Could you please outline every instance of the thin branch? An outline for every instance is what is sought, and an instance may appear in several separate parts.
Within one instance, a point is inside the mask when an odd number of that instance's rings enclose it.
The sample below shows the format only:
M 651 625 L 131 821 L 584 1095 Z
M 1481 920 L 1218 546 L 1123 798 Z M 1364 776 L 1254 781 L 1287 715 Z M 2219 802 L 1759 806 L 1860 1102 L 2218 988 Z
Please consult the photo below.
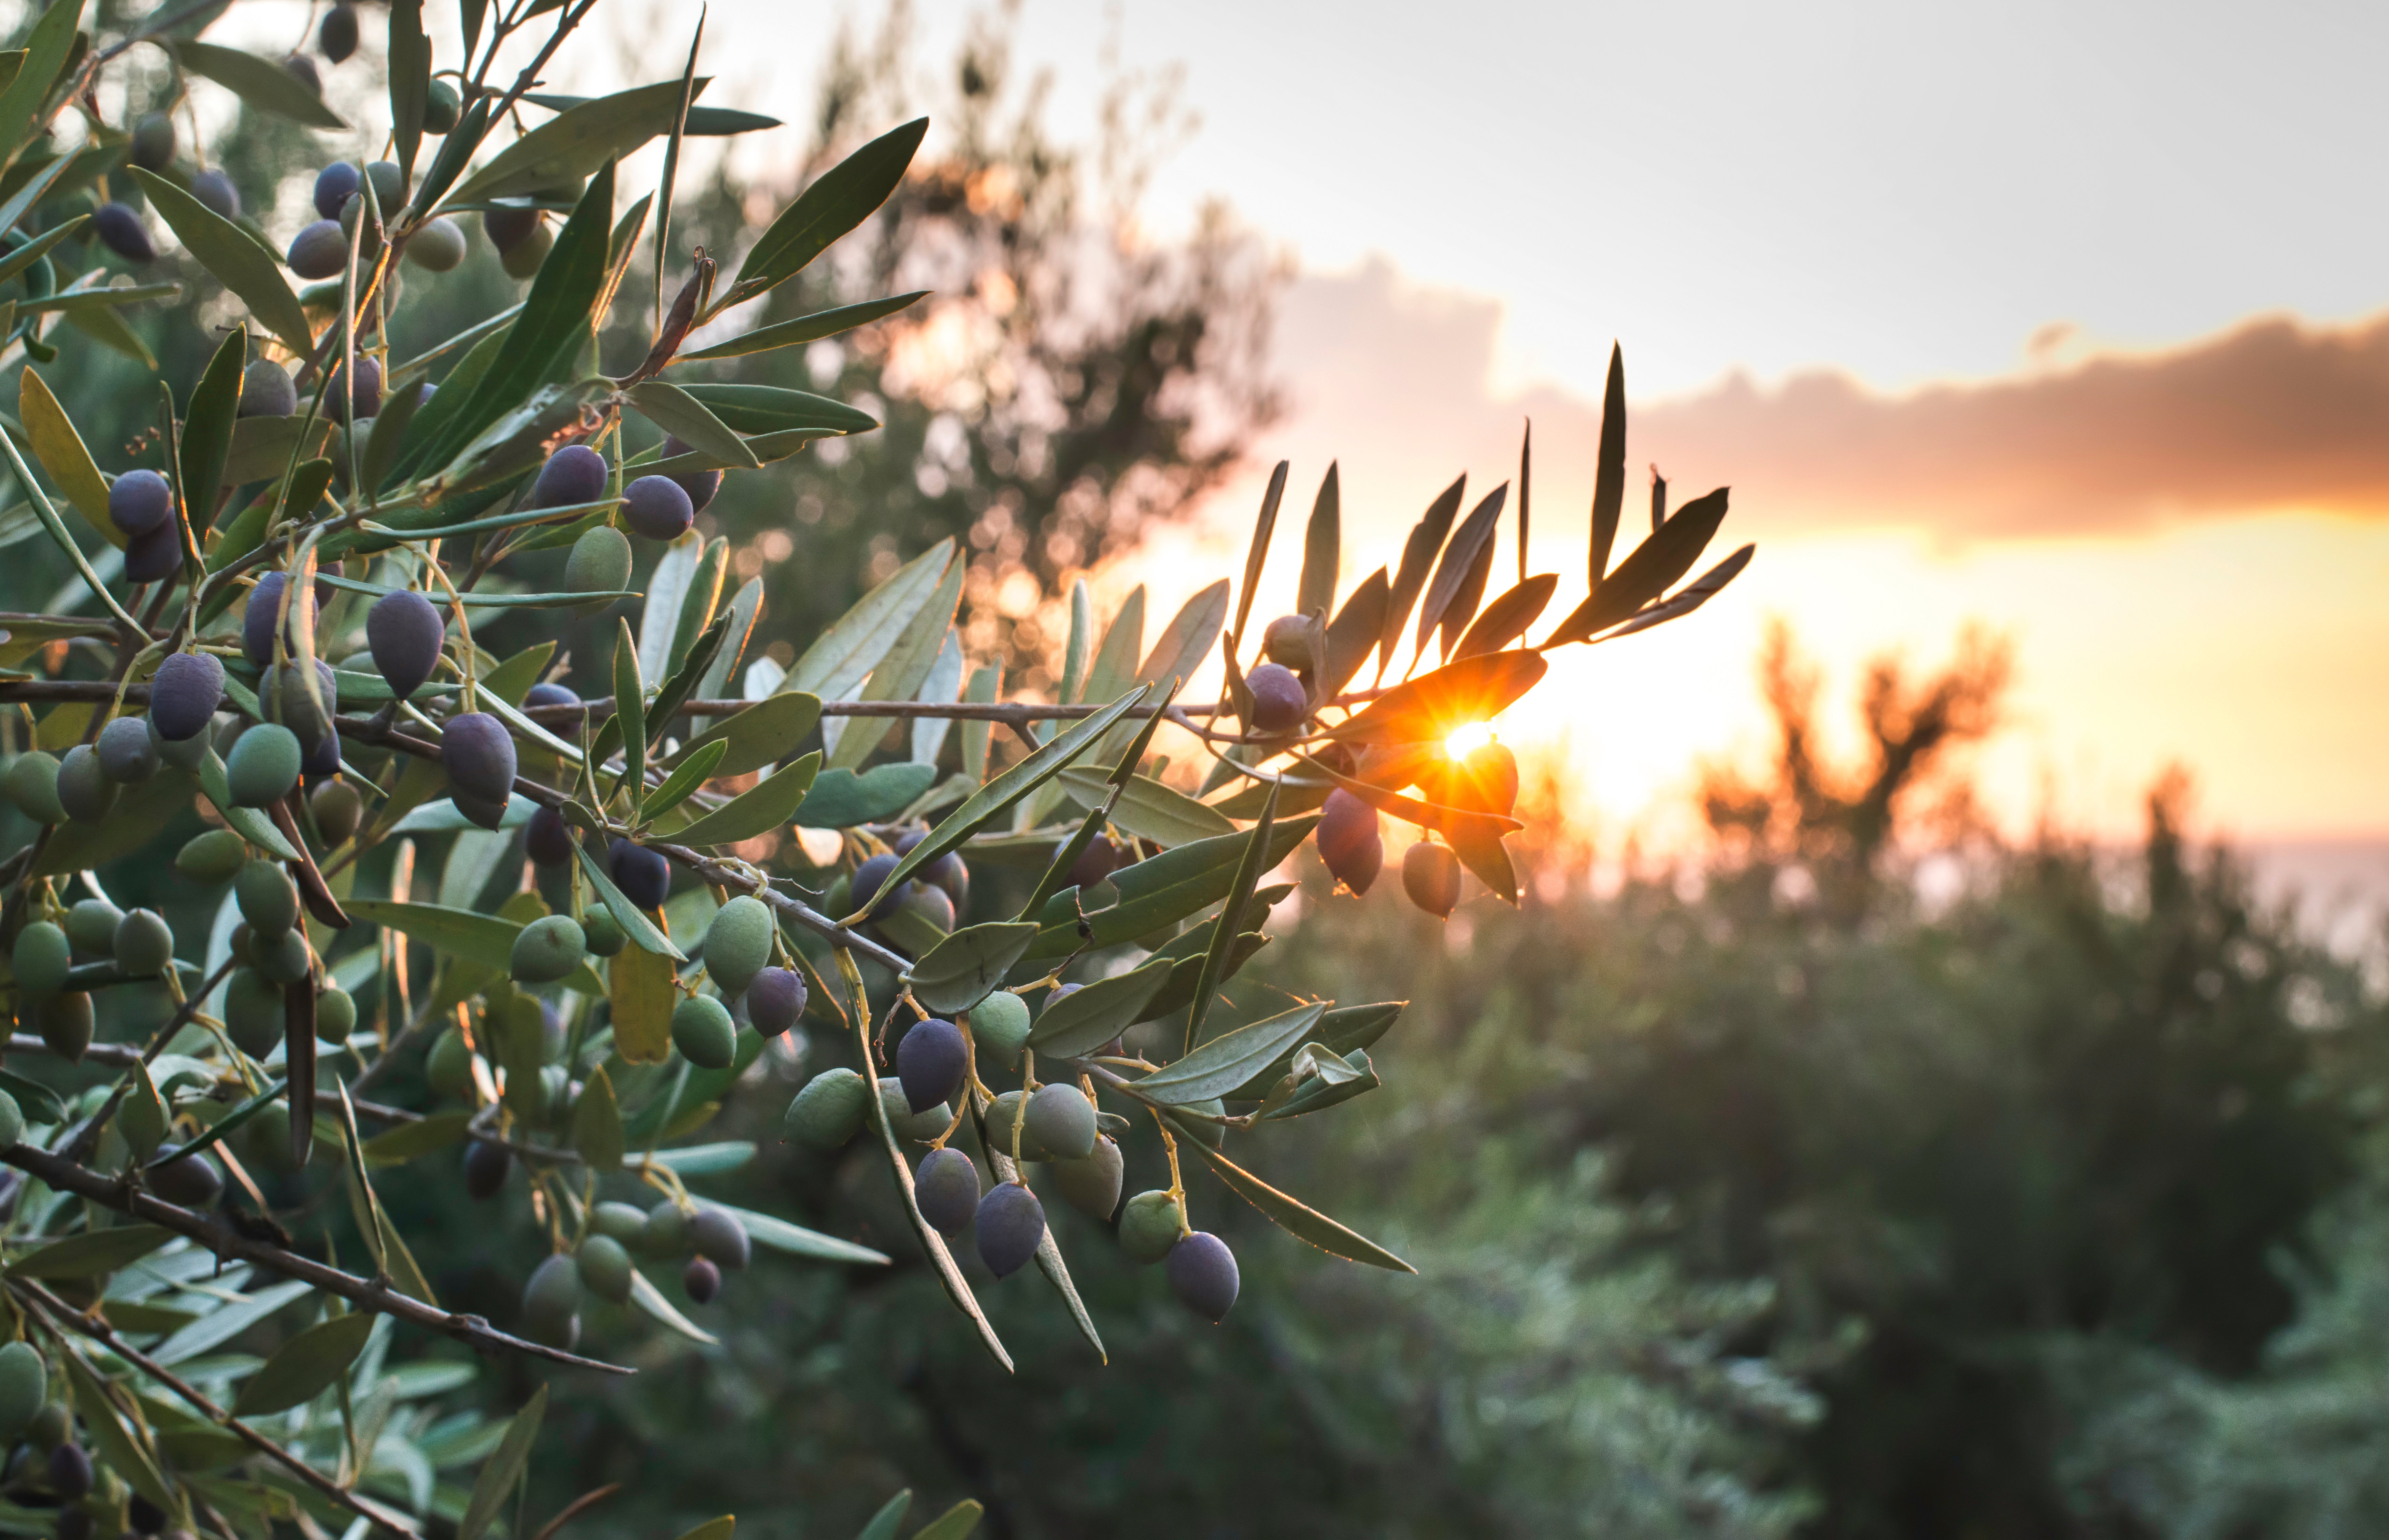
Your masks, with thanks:
M 53 1326 L 70 1329 L 100 1343 L 169 1390 L 213 1423 L 231 1432 L 332 1501 L 369 1520 L 408 1534 L 421 1535 L 421 1528 L 410 1516 L 348 1491 L 291 1452 L 231 1414 L 161 1364 L 129 1344 L 100 1317 L 77 1312 L 37 1281 L 19 1278 L 10 1283 L 15 1292 L 30 1302 Z
M 218 1255 L 258 1263 L 322 1292 L 336 1294 L 363 1308 L 453 1337 L 484 1352 L 512 1351 L 556 1363 L 614 1374 L 629 1375 L 634 1370 L 556 1349 L 495 1330 L 481 1317 L 441 1310 L 392 1290 L 387 1283 L 358 1278 L 277 1245 L 243 1236 L 224 1220 L 167 1203 L 118 1178 L 103 1176 L 36 1146 L 19 1143 L 0 1150 L 0 1160 L 37 1177 L 55 1190 L 68 1192 L 195 1241 Z

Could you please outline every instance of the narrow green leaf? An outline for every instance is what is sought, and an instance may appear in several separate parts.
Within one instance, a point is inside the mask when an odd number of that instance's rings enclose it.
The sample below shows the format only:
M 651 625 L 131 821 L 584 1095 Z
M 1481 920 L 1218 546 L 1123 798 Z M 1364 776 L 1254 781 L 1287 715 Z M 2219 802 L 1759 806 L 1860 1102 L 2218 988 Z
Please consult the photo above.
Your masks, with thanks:
M 920 957 L 903 975 L 903 981 L 924 1006 L 939 1015 L 948 1015 L 973 1008 L 995 989 L 1037 935 L 1039 927 L 1033 921 L 988 922 L 954 930 Z
M 761 463 L 745 440 L 688 391 L 662 380 L 648 380 L 632 388 L 626 394 L 634 409 L 664 430 L 731 467 L 760 468 Z
M 173 1233 L 160 1227 L 137 1224 L 80 1233 L 45 1245 L 9 1266 L 6 1271 L 13 1276 L 45 1279 L 87 1279 L 110 1273 L 153 1252 L 174 1238 Z
M 428 95 L 431 49 L 422 23 L 422 0 L 390 0 L 387 54 L 395 158 L 410 185 L 421 141 Z M 394 217 L 400 210 L 384 210 L 385 218 Z
M 522 926 L 519 922 L 464 908 L 382 899 L 351 899 L 345 906 L 351 918 L 395 930 L 442 953 L 503 971 L 510 968 L 514 942 Z
M 402 1124 L 363 1142 L 361 1153 L 369 1165 L 399 1165 L 459 1145 L 466 1139 L 474 1114 L 466 1111 L 430 1114 L 415 1123 Z
M 1249 836 L 1241 833 L 1178 847 L 1116 872 L 1109 881 L 1121 897 L 1115 905 L 1088 912 L 1083 919 L 1093 934 L 1083 939 L 1079 933 L 1081 921 L 1071 892 L 1057 893 L 1036 913 L 1041 928 L 1029 958 L 1057 956 L 1086 947 L 1104 948 L 1131 942 L 1207 909 L 1229 896 L 1237 870 L 1251 850 Z M 1285 859 L 1317 825 L 1317 816 L 1278 820 L 1270 839 L 1263 871 Z
M 647 798 L 644 815 L 649 819 L 658 818 L 688 798 L 714 773 L 716 766 L 729 749 L 726 741 L 719 741 L 689 755 Z
M 821 761 L 818 750 L 766 777 L 752 788 L 671 834 L 673 842 L 699 847 L 735 844 L 791 822 L 816 778 Z M 727 740 L 716 740 L 727 752 Z
M 926 602 L 916 609 L 910 624 L 863 684 L 858 698 L 869 700 L 909 701 L 915 698 L 940 654 L 959 604 L 966 562 L 952 561 Z M 894 722 L 888 719 L 849 718 L 825 762 L 829 769 L 859 769 L 882 744 Z
M 1481 596 L 1499 520 L 1508 494 L 1505 482 L 1481 500 L 1445 548 L 1420 610 L 1414 649 L 1423 654 L 1428 636 L 1442 627 L 1444 656 L 1449 660 L 1451 646 Z M 1465 609 L 1458 627 L 1448 624 L 1452 615 Z
M 908 1489 L 900 1492 L 887 1502 L 857 1536 L 855 1540 L 894 1540 L 898 1530 L 911 1505 L 913 1494 Z
M 299 853 L 282 834 L 271 818 L 259 810 L 233 805 L 223 758 L 211 748 L 201 761 L 198 776 L 201 790 L 225 823 L 249 842 L 283 859 L 296 859 Z
M 1547 673 L 1548 665 L 1538 651 L 1516 650 L 1482 655 L 1457 661 L 1389 690 L 1348 721 L 1327 730 L 1330 736 L 1352 743 L 1439 743 L 1459 726 L 1487 720 L 1527 693 Z
M 454 189 L 450 201 L 466 204 L 543 192 L 569 184 L 626 156 L 657 136 L 669 133 L 680 108 L 681 83 L 675 80 L 620 92 L 574 106 L 517 139 Z
M 820 697 L 809 693 L 784 690 L 729 717 L 716 721 L 682 749 L 683 756 L 716 739 L 727 739 L 732 746 L 715 773 L 723 777 L 744 774 L 787 758 L 815 728 L 820 719 Z
M 1332 461 L 1316 498 L 1306 531 L 1303 565 L 1300 571 L 1296 613 L 1327 615 L 1333 611 L 1340 561 L 1340 494 L 1337 465 Z
M 1289 471 L 1289 464 L 1282 460 L 1273 468 L 1249 543 L 1242 588 L 1237 594 L 1235 623 L 1231 634 L 1238 647 L 1245 637 L 1252 605 L 1266 560 Z
M 1169 960 L 1151 960 L 1126 973 L 1096 981 L 1048 1003 L 1031 1029 L 1027 1043 L 1039 1053 L 1059 1058 L 1078 1058 L 1095 1051 L 1141 1018 L 1148 1003 L 1168 981 L 1173 965 Z
M 974 783 L 984 783 L 994 725 L 990 720 L 967 719 L 959 724 L 961 762 L 960 772 Z M 1003 669 L 998 665 L 986 665 L 973 670 L 964 692 L 964 700 L 975 704 L 992 704 L 1000 695 Z
M 973 1533 L 984 1512 L 983 1505 L 975 1500 L 965 1499 L 914 1534 L 911 1540 L 965 1540 Z
M 1236 832 L 1236 824 L 1217 810 L 1148 777 L 1130 777 L 1109 821 L 1133 834 L 1167 848 Z M 1114 783 L 1109 774 L 1090 769 L 1075 768 L 1062 771 L 1057 779 L 1067 795 L 1089 811 L 1105 806 Z
M 1282 1053 L 1290 1053 L 1309 1037 L 1327 1007 L 1322 1002 L 1297 1008 L 1217 1037 L 1169 1065 L 1135 1082 L 1139 1093 L 1166 1104 L 1184 1105 L 1221 1096 L 1241 1086 Z
M 75 45 L 83 0 L 54 0 L 29 32 L 18 71 L 0 95 L 0 158 L 14 159 L 40 127 L 40 117 L 61 68 L 67 63 Z
M 547 1387 L 543 1382 L 511 1421 L 498 1449 L 484 1465 L 455 1532 L 455 1540 L 479 1540 L 505 1506 L 522 1475 L 546 1406 Z
M 926 118 L 912 121 L 867 144 L 817 179 L 771 223 L 746 259 L 736 281 L 714 309 L 719 311 L 754 298 L 796 275 L 824 249 L 875 211 L 900 184 L 927 129 Z
M 590 1167 L 602 1171 L 619 1170 L 624 1158 L 624 1135 L 622 1119 L 611 1082 L 602 1064 L 591 1073 L 572 1113 L 572 1145 Z
M 634 1269 L 632 1278 L 632 1303 L 640 1310 L 678 1334 L 704 1345 L 719 1345 L 719 1339 L 689 1320 L 643 1273 Z
M 377 1318 L 370 1312 L 357 1311 L 320 1322 L 295 1336 L 274 1354 L 243 1385 L 231 1410 L 242 1418 L 268 1415 L 300 1406 L 334 1385 L 361 1354 Z
M 1227 1186 L 1286 1232 L 1332 1254 L 1393 1271 L 1415 1274 L 1416 1268 L 1358 1233 L 1273 1188 L 1240 1167 L 1199 1139 L 1180 1139 L 1181 1151 L 1191 1150 L 1203 1159 Z
M 1318 685 L 1322 699 L 1332 699 L 1344 692 L 1378 643 L 1391 598 L 1387 570 L 1381 566 L 1357 586 L 1326 630 L 1327 658 Z
M 178 456 L 189 525 L 194 533 L 204 533 L 212 524 L 224 466 L 231 452 L 243 370 L 247 360 L 247 337 L 244 330 L 235 327 L 218 350 L 189 396 L 179 442 Z
M 603 903 L 632 941 L 644 951 L 677 961 L 686 962 L 687 957 L 672 943 L 668 935 L 632 903 L 611 880 L 601 862 L 580 839 L 573 840 L 573 848 L 583 872 Z M 609 975 L 619 979 L 623 957 L 618 956 L 609 966 Z M 620 996 L 615 995 L 618 1039 L 620 1033 Z M 665 983 L 671 982 L 668 969 Z
M 313 335 L 303 309 L 275 260 L 241 228 L 214 212 L 184 189 L 147 171 L 134 167 L 131 174 L 190 254 L 248 307 L 257 321 L 294 352 L 304 355 L 312 351 Z
M 1407 537 L 1402 556 L 1392 583 L 1383 630 L 1379 638 L 1379 678 L 1392 659 L 1415 605 L 1434 567 L 1464 494 L 1466 479 L 1464 473 L 1437 495 Z
M 35 457 L 70 503 L 94 529 L 121 549 L 127 542 L 108 514 L 109 487 L 78 430 L 44 379 L 30 366 L 20 375 L 19 417 Z
M 310 127 L 342 132 L 351 126 L 280 64 L 246 52 L 196 41 L 177 43 L 174 49 L 185 70 L 228 88 L 252 108 Z
M 1622 513 L 1625 480 L 1627 414 L 1621 346 L 1614 343 L 1606 377 L 1602 424 L 1598 444 L 1595 490 L 1591 517 L 1588 587 L 1597 595 L 1607 574 L 1609 558 Z
M 888 1266 L 890 1258 L 876 1250 L 824 1235 L 767 1214 L 720 1203 L 713 1203 L 740 1222 L 754 1242 L 773 1250 L 819 1260 L 865 1266 Z
M 680 355 L 680 362 L 705 362 L 743 356 L 820 340 L 901 312 L 926 296 L 929 291 L 923 290 L 819 312 L 754 330 L 709 348 Z
M 784 387 L 749 384 L 695 383 L 684 388 L 686 394 L 735 431 L 754 439 L 790 433 L 832 436 L 868 432 L 879 426 L 876 419 L 843 402 L 808 391 Z M 769 458 L 762 444 L 751 441 L 747 446 L 759 458 Z
M 643 795 L 648 740 L 639 649 L 626 620 L 618 620 L 618 637 L 612 663 L 616 720 L 622 747 L 624 767 L 618 783 L 631 786 L 632 807 L 636 808 Z
M 909 762 L 881 765 L 859 775 L 849 770 L 822 770 L 793 816 L 793 822 L 811 828 L 847 828 L 892 819 L 927 792 L 936 781 L 936 767 Z
M 1201 1040 L 1200 1033 L 1213 999 L 1222 980 L 1241 926 L 1241 920 L 1262 874 L 1275 862 L 1270 859 L 1271 839 L 1278 807 L 1278 788 L 1272 782 L 1234 875 L 1222 911 L 1223 923 L 1217 926 L 1211 946 L 1207 949 L 1184 1034 L 1184 1049 L 1191 1052 Z
M 134 1429 L 127 1423 L 107 1386 L 78 1352 L 61 1353 L 76 1407 L 81 1412 L 85 1428 L 101 1460 L 144 1496 L 171 1514 L 179 1508 L 181 1500 Z
M 1647 604 L 1659 597 L 1695 563 L 1712 539 L 1727 512 L 1729 489 L 1720 488 L 1679 508 L 1659 528 L 1627 555 L 1592 593 L 1540 644 L 1544 648 L 1583 641 L 1633 617 Z

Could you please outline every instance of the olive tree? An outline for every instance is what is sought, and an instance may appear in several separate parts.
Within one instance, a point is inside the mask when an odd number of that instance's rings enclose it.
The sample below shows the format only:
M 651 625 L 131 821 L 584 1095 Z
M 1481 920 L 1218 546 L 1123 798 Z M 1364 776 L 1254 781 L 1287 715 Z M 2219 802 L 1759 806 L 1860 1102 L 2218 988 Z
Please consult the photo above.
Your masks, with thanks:
M 700 103 L 700 34 L 677 78 L 584 101 L 538 87 L 595 0 L 463 6 L 461 55 L 436 59 L 415 0 L 386 7 L 387 121 L 350 121 L 321 87 L 363 45 L 360 13 L 335 4 L 308 55 L 275 59 L 203 39 L 229 0 L 83 31 L 82 0 L 57 0 L 0 62 L 0 327 L 20 383 L 0 445 L 19 493 L 0 540 L 47 538 L 79 584 L 45 612 L 0 617 L 11 850 L 0 862 L 14 1069 L 0 1070 L 0 1162 L 11 1168 L 0 1315 L 0 1527 L 62 1534 L 266 1534 L 277 1523 L 549 1534 L 573 1515 L 520 1511 L 546 1388 L 503 1423 L 441 1408 L 476 1372 L 441 1339 L 551 1372 L 630 1373 L 579 1348 L 592 1311 L 705 1343 L 704 1311 L 763 1250 L 799 1266 L 878 1266 L 880 1252 L 701 1194 L 756 1151 L 704 1131 L 801 1037 L 826 1060 L 786 1107 L 784 1138 L 821 1149 L 868 1140 L 967 1330 L 1009 1366 L 979 1296 L 1030 1268 L 1100 1352 L 1045 1206 L 1055 1198 L 1097 1218 L 1207 1320 L 1236 1304 L 1235 1256 L 1199 1219 L 1225 1192 L 1335 1258 L 1399 1271 L 1408 1265 L 1260 1174 L 1268 1127 L 1365 1095 L 1399 1003 L 1305 999 L 1233 1006 L 1221 989 L 1263 942 L 1274 872 L 1306 839 L 1353 890 L 1380 874 L 1386 818 L 1412 827 L 1401 884 L 1421 909 L 1449 915 L 1469 881 L 1512 900 L 1516 765 L 1497 741 L 1449 748 L 1539 683 L 1551 648 L 1624 636 L 1697 608 L 1747 562 L 1748 547 L 1684 584 L 1726 511 L 1722 490 L 1671 512 L 1654 496 L 1651 536 L 1612 566 L 1624 495 L 1623 377 L 1613 359 L 1584 600 L 1530 645 L 1559 578 L 1525 572 L 1526 464 L 1518 480 L 1519 582 L 1485 602 L 1509 489 L 1436 500 L 1400 558 L 1339 596 L 1340 513 L 1332 466 L 1304 525 L 1297 612 L 1263 622 L 1251 607 L 1287 481 L 1272 477 L 1241 578 L 1203 590 L 1146 645 L 1141 602 L 1097 626 L 1081 584 L 1054 700 L 1006 696 L 999 666 L 967 659 L 953 626 L 967 559 L 947 540 L 915 554 L 786 662 L 749 655 L 765 586 L 725 592 L 726 545 L 704 522 L 722 480 L 877 425 L 850 404 L 782 386 L 708 381 L 708 363 L 830 337 L 901 308 L 872 301 L 738 330 L 738 317 L 873 215 L 903 181 L 926 123 L 902 124 L 822 172 L 726 260 L 674 244 L 673 183 L 686 137 L 769 126 Z M 194 380 L 154 379 L 155 426 L 129 444 L 94 443 L 54 388 L 98 347 L 147 357 L 124 312 L 205 285 L 222 335 Z M 219 89 L 361 153 L 313 169 L 313 220 L 280 240 L 251 219 L 175 106 Z M 395 1214 L 391 1184 L 446 1178 L 543 1252 L 503 1323 L 441 1304 Z M 390 342 L 404 281 L 454 269 L 477 224 L 522 298 L 409 357 Z M 483 645 L 511 624 L 573 614 L 607 638 L 593 657 Z M 169 70 L 166 106 L 112 124 L 99 109 L 111 71 L 156 56 Z M 660 274 L 643 347 L 604 357 L 607 322 L 648 307 L 621 279 L 643 245 Z M 1133 1138 L 1167 1153 L 1168 1187 L 1124 1194 L 1121 1146 Z M 660 184 L 624 206 L 621 159 L 662 141 Z M 1207 701 L 1186 693 L 1217 652 L 1224 681 Z M 968 1503 L 920 1533 L 966 1534 Z

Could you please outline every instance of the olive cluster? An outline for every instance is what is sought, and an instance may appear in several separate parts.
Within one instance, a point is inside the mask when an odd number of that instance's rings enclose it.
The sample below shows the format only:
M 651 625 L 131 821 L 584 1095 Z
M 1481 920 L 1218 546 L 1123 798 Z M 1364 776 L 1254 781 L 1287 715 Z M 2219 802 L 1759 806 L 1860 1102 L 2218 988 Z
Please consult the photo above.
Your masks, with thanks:
M 683 1263 L 682 1279 L 686 1296 L 697 1305 L 709 1304 L 719 1296 L 725 1272 L 744 1269 L 750 1260 L 750 1241 L 738 1218 L 716 1206 L 668 1200 L 644 1210 L 632 1203 L 608 1200 L 591 1205 L 586 1231 L 569 1253 L 552 1254 L 534 1267 L 522 1295 L 520 1325 L 530 1339 L 569 1350 L 578 1343 L 582 1303 L 589 1294 L 616 1305 L 627 1305 L 639 1282 L 636 1262 Z
M 54 1509 L 53 1533 L 60 1540 L 89 1540 L 96 1535 L 154 1536 L 168 1534 L 169 1515 L 129 1487 L 114 1470 L 96 1464 L 83 1444 L 69 1401 L 54 1382 L 41 1352 L 21 1339 L 0 1345 L 0 1437 L 9 1448 L 0 1490 L 19 1509 Z M 190 1540 L 187 1532 L 172 1531 L 170 1540 Z

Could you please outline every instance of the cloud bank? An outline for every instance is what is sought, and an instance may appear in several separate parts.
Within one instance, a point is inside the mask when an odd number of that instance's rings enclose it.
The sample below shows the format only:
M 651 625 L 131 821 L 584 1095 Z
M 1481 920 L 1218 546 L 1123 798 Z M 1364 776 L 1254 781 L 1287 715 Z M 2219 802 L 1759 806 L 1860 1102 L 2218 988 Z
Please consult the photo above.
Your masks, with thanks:
M 1629 463 L 1656 462 L 1686 496 L 1729 482 L 1746 533 L 1904 525 L 1956 541 L 2123 533 L 2194 518 L 2290 509 L 2374 518 L 2389 515 L 2389 314 L 2339 328 L 2265 317 L 2165 351 L 2102 354 L 1997 378 L 1886 395 L 1834 372 L 1806 373 L 1770 388 L 1737 376 L 1693 396 L 1633 404 Z M 1589 453 L 1598 427 L 1597 405 L 1547 388 L 1500 399 L 1490 386 L 1501 312 L 1496 302 L 1409 288 L 1387 264 L 1371 263 L 1352 274 L 1302 278 L 1282 312 L 1279 352 L 1294 389 L 1297 457 L 1377 461 L 1391 514 L 1423 499 L 1463 465 L 1494 480 L 1514 465 L 1519 415 L 1535 418 L 1539 490 L 1549 444 L 1563 474 Z

